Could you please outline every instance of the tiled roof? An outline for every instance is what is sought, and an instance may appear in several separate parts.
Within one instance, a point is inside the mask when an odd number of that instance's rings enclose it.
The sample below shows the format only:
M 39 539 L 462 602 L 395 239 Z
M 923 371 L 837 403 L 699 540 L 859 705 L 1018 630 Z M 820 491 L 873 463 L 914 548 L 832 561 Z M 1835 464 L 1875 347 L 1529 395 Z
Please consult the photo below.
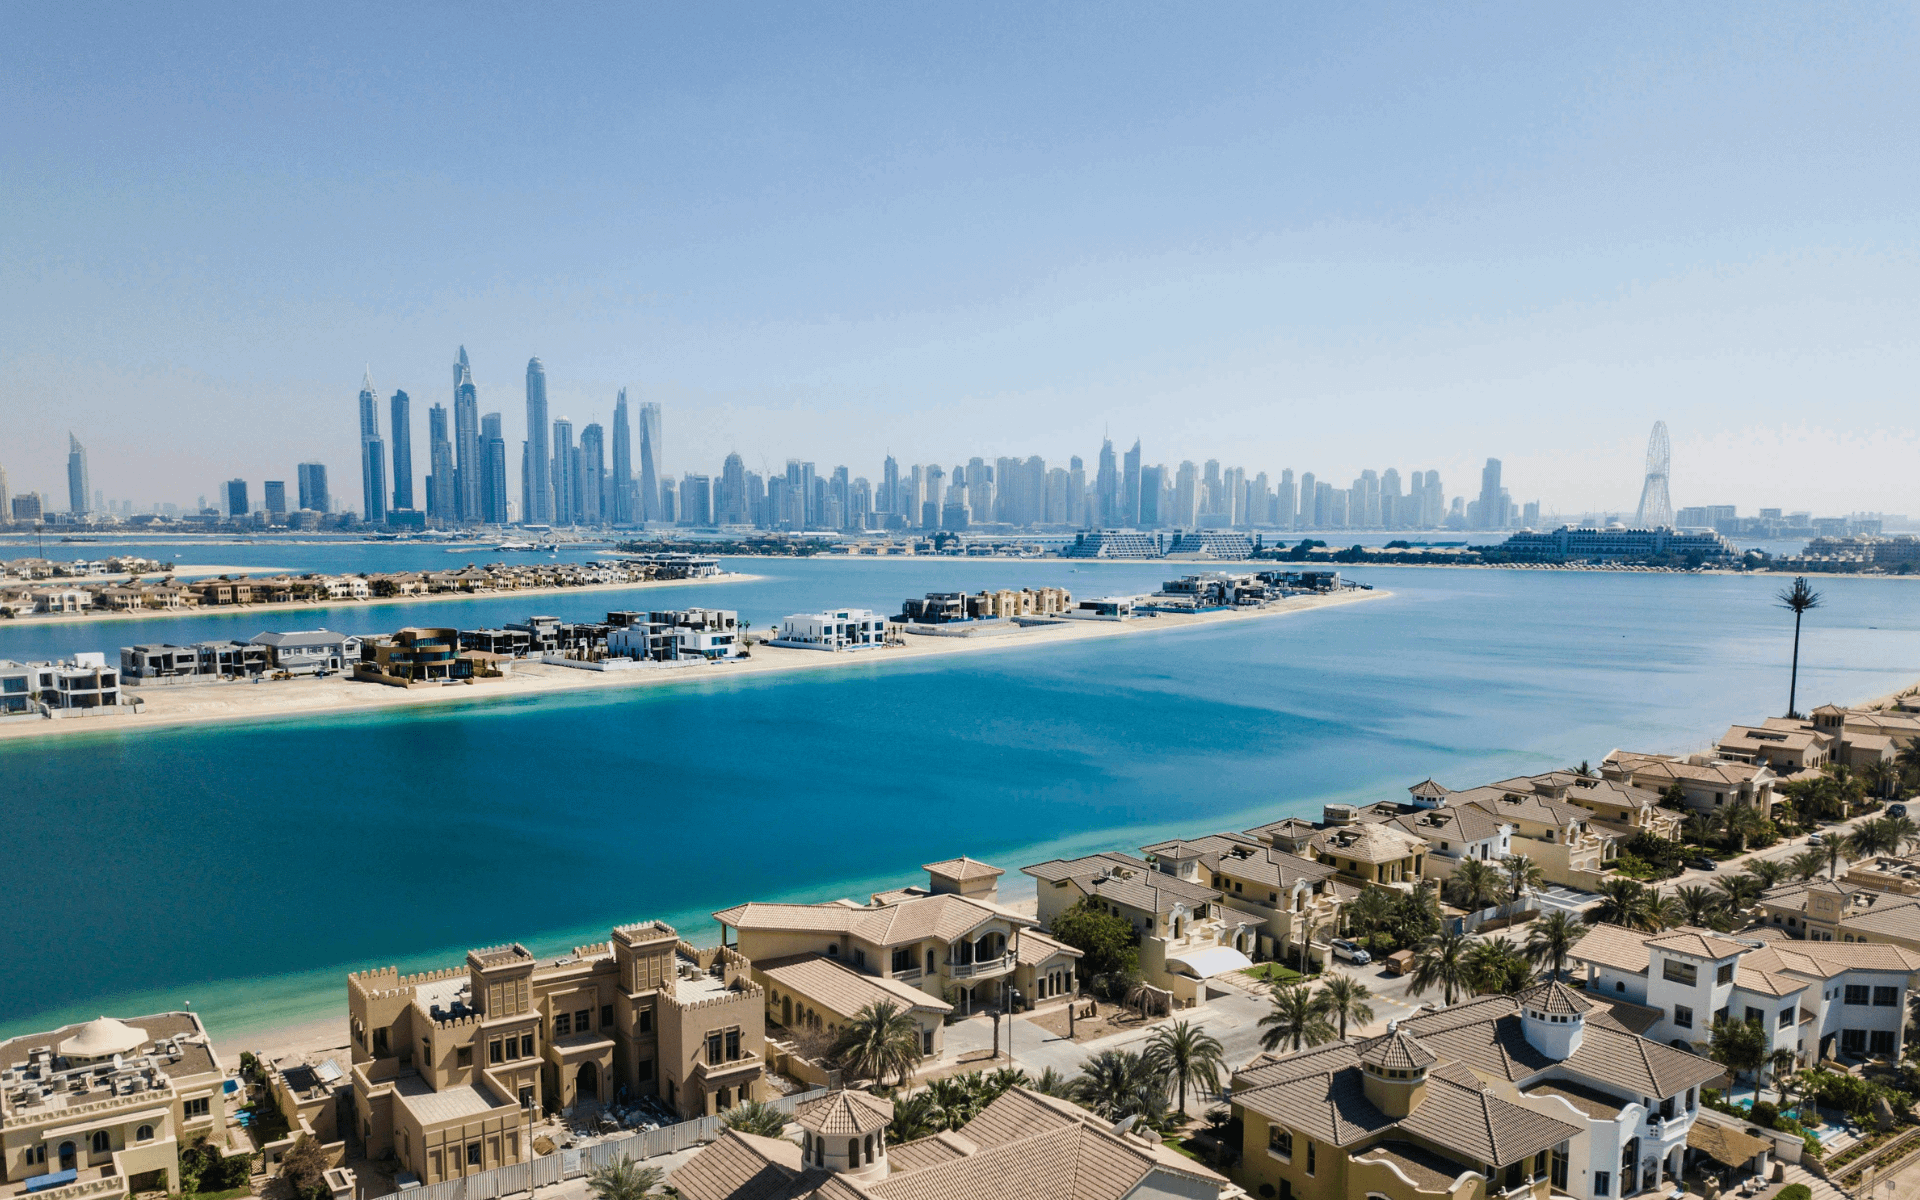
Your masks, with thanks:
M 1810 942 L 1772 943 L 1750 952 L 1741 965 L 1769 971 L 1789 971 L 1814 979 L 1828 979 L 1849 970 L 1908 972 L 1920 970 L 1920 952 L 1889 944 L 1877 943 Z
M 1420 799 L 1443 799 L 1450 794 L 1450 790 L 1439 784 L 1430 777 L 1408 789 L 1411 795 Z
M 1038 966 L 1055 955 L 1063 954 L 1076 958 L 1084 957 L 1082 951 L 1033 930 L 1023 930 L 1018 938 L 1016 962 L 1025 966 Z
M 1317 881 L 1331 878 L 1335 872 L 1331 866 L 1270 846 L 1256 844 L 1238 847 L 1217 859 L 1213 868 L 1224 875 L 1276 889 L 1290 889 L 1300 880 Z
M 1311 845 L 1323 854 L 1366 863 L 1378 863 L 1395 861 L 1425 849 L 1422 839 L 1398 829 L 1377 825 L 1363 824 L 1324 829 L 1311 839 Z
M 1022 868 L 1023 872 L 1047 882 L 1069 881 L 1084 894 L 1100 896 L 1108 901 L 1159 915 L 1166 914 L 1175 903 L 1190 905 L 1219 900 L 1221 894 L 1216 890 L 1159 870 L 1149 863 L 1118 854 L 1102 854 L 1074 860 L 1057 860 Z
M 1709 960 L 1721 959 L 1742 954 L 1750 950 L 1750 946 L 1719 935 L 1713 931 L 1694 927 L 1681 927 L 1646 940 L 1645 945 L 1666 951 Z
M 964 936 L 988 921 L 997 918 L 1028 922 L 1002 908 L 963 896 L 943 894 L 908 896 L 891 903 L 863 906 L 843 901 L 821 904 L 749 903 L 715 913 L 714 920 L 743 931 L 846 933 L 878 945 L 895 945 L 930 938 L 951 941 Z
M 891 1101 L 863 1092 L 851 1090 L 838 1090 L 825 1097 L 799 1106 L 795 1112 L 795 1120 L 804 1128 L 818 1135 L 863 1135 L 883 1128 L 893 1119 L 894 1107 Z
M 1592 926 L 1572 947 L 1568 955 L 1571 960 L 1590 963 L 1629 973 L 1646 973 L 1649 963 L 1645 935 L 1617 925 L 1599 924 Z
M 824 1171 L 802 1171 L 800 1147 L 792 1142 L 723 1129 L 716 1140 L 671 1173 L 673 1187 L 684 1200 L 783 1200 L 806 1195 L 829 1178 Z
M 1443 1077 L 1429 1077 L 1425 1099 L 1398 1127 L 1429 1141 L 1499 1167 L 1520 1162 L 1583 1131 L 1578 1126 L 1499 1098 L 1477 1086 L 1468 1086 Z
M 1587 821 L 1593 815 L 1586 810 L 1527 790 L 1509 789 L 1501 784 L 1455 795 L 1453 805 L 1477 807 L 1500 821 L 1524 821 L 1561 828 Z M 1523 787 L 1530 787 L 1531 780 L 1519 780 Z
M 1518 1082 L 1555 1062 L 1526 1041 L 1513 997 L 1485 996 L 1454 1008 L 1409 1019 L 1404 1027 L 1441 1054 L 1459 1057 L 1481 1074 Z M 1719 1076 L 1721 1068 L 1710 1060 L 1634 1035 L 1607 1022 L 1588 1021 L 1578 1049 L 1563 1062 L 1570 1071 L 1591 1080 L 1637 1090 L 1638 1094 L 1664 1098 Z
M 1606 760 L 1608 764 L 1628 772 L 1637 779 L 1643 776 L 1652 779 L 1686 780 L 1735 787 L 1755 780 L 1764 774 L 1772 777 L 1766 767 L 1748 763 L 1718 760 L 1705 764 L 1694 764 L 1664 756 L 1615 751 Z
M 1439 1057 L 1404 1030 L 1396 1030 L 1359 1044 L 1359 1062 L 1380 1070 L 1418 1070 L 1431 1066 Z
M 1447 841 L 1462 844 L 1496 839 L 1505 824 L 1477 805 L 1465 805 L 1433 810 L 1416 809 L 1393 818 L 1392 824 L 1402 831 L 1430 842 Z
M 1628 1032 L 1644 1036 L 1648 1030 L 1666 1018 L 1664 1011 L 1599 993 L 1591 993 L 1586 997 L 1597 1005 L 1587 1018 L 1589 1026 L 1601 1022 L 1614 1024 Z
M 1519 993 L 1516 1000 L 1526 1008 L 1552 1015 L 1584 1014 L 1592 1010 L 1595 1004 L 1580 993 L 1555 980 L 1539 984 Z
M 899 1007 L 942 1013 L 951 1012 L 952 1005 L 898 980 L 863 974 L 833 958 L 818 954 L 804 954 L 754 963 L 754 970 L 765 976 L 771 985 L 783 991 L 795 992 L 829 1009 L 842 1018 L 851 1018 L 871 1003 L 890 1002 Z
M 1004 870 L 962 855 L 958 858 L 922 865 L 922 870 L 947 878 L 963 881 L 996 878 L 1004 874 Z

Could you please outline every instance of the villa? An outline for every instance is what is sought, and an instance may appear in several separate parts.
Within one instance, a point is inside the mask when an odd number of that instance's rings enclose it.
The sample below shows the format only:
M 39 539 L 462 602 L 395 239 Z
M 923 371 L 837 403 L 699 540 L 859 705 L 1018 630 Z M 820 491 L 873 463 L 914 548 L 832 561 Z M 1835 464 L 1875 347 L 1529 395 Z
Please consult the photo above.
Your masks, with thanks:
M 1743 806 L 1757 808 L 1763 817 L 1771 817 L 1776 775 L 1763 763 L 1745 762 L 1704 754 L 1681 757 L 1637 753 L 1618 750 L 1611 751 L 1602 765 L 1602 775 L 1663 795 L 1672 787 L 1680 787 L 1686 807 L 1700 813 Z
M 778 635 L 769 641 L 768 645 L 804 649 L 835 651 L 877 648 L 885 645 L 887 620 L 868 609 L 844 609 L 827 612 L 789 615 L 783 618 Z

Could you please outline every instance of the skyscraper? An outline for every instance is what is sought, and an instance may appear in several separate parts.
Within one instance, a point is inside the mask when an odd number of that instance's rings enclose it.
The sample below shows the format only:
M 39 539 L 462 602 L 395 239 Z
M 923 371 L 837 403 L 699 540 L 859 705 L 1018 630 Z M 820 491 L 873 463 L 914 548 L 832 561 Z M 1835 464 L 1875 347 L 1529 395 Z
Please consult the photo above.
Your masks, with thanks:
M 0 465 L 0 525 L 6 524 L 10 519 L 10 497 L 7 482 L 7 478 L 4 467 Z
M 1124 456 L 1121 498 L 1120 524 L 1129 527 L 1138 526 L 1143 501 L 1141 475 L 1141 444 L 1137 438 L 1132 447 Z
M 501 413 L 485 414 L 481 421 L 482 469 L 481 476 L 481 505 L 479 519 L 490 524 L 506 524 L 508 520 L 508 498 L 507 449 L 503 435 Z
M 263 482 L 263 501 L 265 510 L 272 519 L 283 520 L 287 512 L 286 501 L 286 490 L 284 481 L 270 481 Z
M 718 522 L 726 524 L 739 524 L 748 522 L 751 518 L 747 503 L 746 475 L 742 458 L 736 451 L 728 455 L 724 461 L 721 477 Z
M 452 448 L 455 454 L 453 511 L 438 514 L 443 522 L 453 519 L 476 521 L 485 519 L 482 498 L 486 468 L 479 429 L 477 396 L 465 348 L 461 346 L 454 367 L 454 398 Z
M 1164 466 L 1155 465 L 1139 467 L 1137 485 L 1139 501 L 1138 526 L 1143 529 L 1158 528 L 1162 522 L 1160 504 Z
M 246 480 L 237 478 L 227 482 L 225 486 L 228 513 L 231 518 L 247 515 L 249 510 Z
M 636 521 L 665 520 L 662 485 L 667 482 L 664 472 L 662 413 L 658 403 L 648 402 L 640 405 L 637 416 L 638 434 L 638 499 Z
M 1093 515 L 1089 510 L 1087 502 L 1087 486 L 1083 461 L 1079 456 L 1071 456 L 1069 464 L 1068 511 L 1067 520 L 1069 524 L 1085 527 L 1091 525 Z
M 1099 456 L 1095 482 L 1096 502 L 1095 507 L 1100 525 L 1105 528 L 1112 528 L 1119 524 L 1120 508 L 1120 484 L 1118 466 L 1111 440 L 1104 437 Z
M 403 390 L 397 390 L 391 398 L 393 471 L 393 509 L 413 510 L 413 475 L 410 433 L 410 399 Z
M 70 431 L 70 449 L 67 466 L 70 499 L 69 512 L 76 514 L 83 514 L 89 511 L 89 476 L 86 452 L 83 446 Z
M 1476 527 L 1485 530 L 1505 529 L 1509 522 L 1501 484 L 1501 461 L 1490 457 L 1483 468 L 1482 483 L 1476 514 Z
M 379 434 L 377 398 L 373 387 L 369 368 L 366 373 L 359 396 L 359 407 L 363 485 L 363 520 L 369 523 L 383 523 L 386 515 L 385 444 Z
M 549 523 L 560 525 L 574 524 L 580 519 L 575 503 L 577 496 L 574 468 L 576 461 L 572 424 L 568 418 L 562 417 L 553 420 L 551 428 L 552 455 L 550 464 L 549 497 L 551 505 Z M 530 448 L 530 462 L 538 463 L 538 455 Z
M 321 462 L 298 463 L 297 476 L 299 505 L 301 509 L 324 513 L 330 510 L 330 498 L 328 494 L 326 467 Z
M 453 443 L 449 437 L 447 410 L 438 403 L 429 408 L 429 474 L 427 482 L 427 513 L 443 526 L 461 519 L 463 515 L 459 500 L 460 484 L 455 463 Z M 476 465 L 473 472 L 478 483 L 478 470 Z M 474 441 L 479 444 L 476 427 Z M 470 464 L 477 460 L 470 457 Z
M 555 498 L 552 477 L 546 374 L 540 360 L 536 357 L 529 360 L 526 379 L 527 438 L 523 487 L 522 522 L 526 524 L 553 524 L 555 520 Z
M 1313 530 L 1319 527 L 1316 520 L 1317 490 L 1316 478 L 1313 472 L 1303 472 L 1300 477 L 1298 496 L 1298 507 L 1294 528 L 1301 530 Z
M 1191 460 L 1183 460 L 1176 469 L 1174 510 L 1171 516 L 1171 523 L 1178 528 L 1191 530 L 1198 526 L 1200 511 L 1201 478 L 1197 467 Z
M 898 463 L 894 456 L 888 454 L 883 462 L 882 480 L 877 501 L 878 510 L 885 513 L 898 513 L 902 511 L 900 497 L 900 475 Z
M 626 389 L 622 388 L 618 393 L 614 410 L 611 451 L 612 472 L 609 484 L 611 503 L 607 516 L 613 524 L 628 525 L 634 522 L 634 491 L 632 473 L 632 452 L 630 422 Z
M 598 423 L 590 423 L 581 430 L 579 461 L 581 468 L 577 486 L 579 518 L 583 523 L 594 525 L 606 523 L 610 506 L 609 484 L 606 465 L 604 428 Z

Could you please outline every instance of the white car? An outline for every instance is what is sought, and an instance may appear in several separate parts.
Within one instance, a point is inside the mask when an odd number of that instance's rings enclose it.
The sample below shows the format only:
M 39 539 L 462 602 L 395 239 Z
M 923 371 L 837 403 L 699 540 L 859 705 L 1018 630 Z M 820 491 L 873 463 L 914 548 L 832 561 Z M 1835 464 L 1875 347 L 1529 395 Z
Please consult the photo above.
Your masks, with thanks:
M 1334 939 L 1329 943 L 1334 956 L 1356 965 L 1370 964 L 1371 960 L 1369 952 L 1348 939 Z

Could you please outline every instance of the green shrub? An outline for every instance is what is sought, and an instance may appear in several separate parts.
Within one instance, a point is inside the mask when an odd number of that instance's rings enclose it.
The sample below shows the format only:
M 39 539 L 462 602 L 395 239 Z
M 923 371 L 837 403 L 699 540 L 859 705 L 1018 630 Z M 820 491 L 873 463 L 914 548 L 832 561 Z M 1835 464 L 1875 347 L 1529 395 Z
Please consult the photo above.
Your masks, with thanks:
M 1772 1103 L 1756 1100 L 1751 1109 L 1750 1118 L 1754 1123 L 1767 1128 L 1773 1128 L 1777 1125 L 1778 1111 L 1777 1106 Z
M 1775 1200 L 1812 1200 L 1811 1190 L 1807 1185 L 1797 1184 L 1791 1184 L 1781 1190 Z

